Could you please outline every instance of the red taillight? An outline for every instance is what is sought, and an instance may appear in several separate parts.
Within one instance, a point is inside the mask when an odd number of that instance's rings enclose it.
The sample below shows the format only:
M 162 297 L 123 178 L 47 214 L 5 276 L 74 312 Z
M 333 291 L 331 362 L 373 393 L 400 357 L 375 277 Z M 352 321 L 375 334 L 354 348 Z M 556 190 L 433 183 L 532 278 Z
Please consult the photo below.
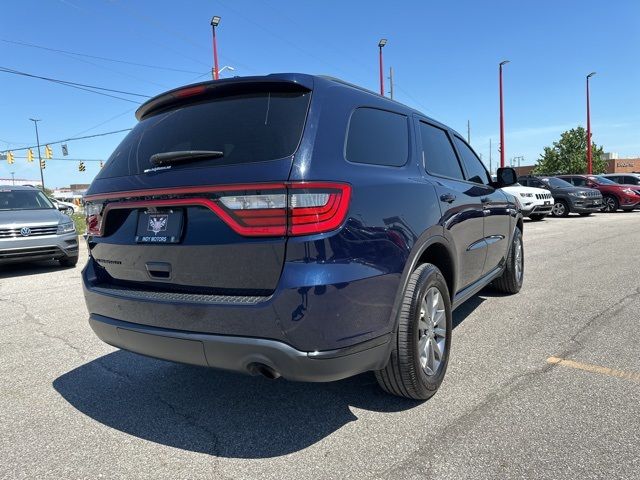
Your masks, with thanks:
M 115 209 L 154 208 L 177 206 L 201 206 L 211 210 L 239 235 L 252 237 L 265 236 L 298 236 L 329 232 L 339 227 L 345 219 L 348 211 L 351 193 L 351 186 L 347 184 L 327 182 L 290 182 L 292 183 L 235 185 L 210 187 L 189 187 L 161 190 L 150 190 L 91 196 L 91 203 L 86 203 L 87 231 L 89 235 L 100 236 L 109 211 Z M 198 195 L 186 197 L 165 199 L 116 201 L 105 204 L 93 201 L 99 199 L 104 200 L 121 196 L 141 196 L 186 195 Z
M 289 210 L 290 216 L 288 232 L 291 235 L 303 235 L 327 232 L 335 229 L 341 225 L 347 214 L 350 200 L 351 189 L 349 185 L 344 184 L 322 183 L 302 184 L 289 184 Z
M 85 206 L 86 226 L 86 230 L 88 235 L 99 236 L 101 235 L 102 219 L 102 211 L 103 203 L 86 203 Z
M 288 183 L 285 190 L 272 194 L 267 190 L 261 190 L 259 195 L 253 194 L 242 194 L 230 196 L 223 196 L 218 199 L 227 215 L 221 216 L 230 227 L 243 236 L 281 236 L 286 234 L 292 236 L 322 233 L 337 229 L 345 219 L 348 209 L 351 189 L 350 185 L 324 182 L 311 182 L 307 183 Z

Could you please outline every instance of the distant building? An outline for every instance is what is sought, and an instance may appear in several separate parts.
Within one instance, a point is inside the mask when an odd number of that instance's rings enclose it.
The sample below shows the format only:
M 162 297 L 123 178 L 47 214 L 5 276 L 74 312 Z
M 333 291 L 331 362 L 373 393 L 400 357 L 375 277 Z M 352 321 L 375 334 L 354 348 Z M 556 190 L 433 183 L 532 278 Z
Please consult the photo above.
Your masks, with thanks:
M 0 185 L 5 185 L 32 186 L 41 187 L 42 183 L 40 180 L 36 180 L 19 178 L 0 178 Z
M 607 159 L 607 166 L 606 173 L 640 173 L 640 158 L 618 158 L 616 153 L 615 158 Z
M 636 157 L 632 158 L 619 158 L 618 154 L 613 152 L 607 152 L 603 154 L 603 158 L 606 162 L 605 173 L 640 173 L 640 158 Z M 516 173 L 520 176 L 530 174 L 534 167 L 534 165 L 515 167 Z

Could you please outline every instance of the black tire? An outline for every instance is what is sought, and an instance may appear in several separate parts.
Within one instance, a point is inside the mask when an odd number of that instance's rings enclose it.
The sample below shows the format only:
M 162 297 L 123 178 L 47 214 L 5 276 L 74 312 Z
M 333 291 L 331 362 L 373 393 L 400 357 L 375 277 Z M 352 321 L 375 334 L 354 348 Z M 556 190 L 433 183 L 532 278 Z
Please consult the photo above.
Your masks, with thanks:
M 604 195 L 603 200 L 603 204 L 602 211 L 607 213 L 611 213 L 616 212 L 619 208 L 619 201 L 615 196 L 611 195 Z
M 434 395 L 443 381 L 448 363 L 451 343 L 452 323 L 452 311 L 448 287 L 442 274 L 436 266 L 427 263 L 419 266 L 411 275 L 407 285 L 398 318 L 398 324 L 395 343 L 388 363 L 384 369 L 375 372 L 376 379 L 383 390 L 397 396 L 418 400 L 425 400 Z M 445 323 L 444 352 L 441 356 L 439 365 L 432 374 L 427 374 L 421 363 L 419 342 L 425 337 L 429 342 L 429 334 L 421 329 L 422 303 L 426 295 L 433 287 L 438 291 L 441 297 L 444 314 L 439 324 Z M 431 321 L 425 315 L 426 320 Z
M 557 200 L 552 209 L 552 215 L 556 217 L 566 217 L 570 214 L 570 209 L 568 203 L 564 200 Z
M 634 208 L 626 208 L 628 209 L 623 209 L 624 212 L 633 212 L 634 210 Z
M 533 214 L 528 217 L 533 221 L 539 221 L 543 220 L 546 216 L 547 215 L 541 214 Z
M 493 281 L 493 285 L 498 291 L 509 294 L 514 294 L 519 292 L 522 286 L 524 277 L 524 251 L 521 232 L 519 228 L 516 228 L 512 241 L 505 268 L 501 276 Z M 517 253 L 520 249 L 520 273 L 518 274 L 516 263 L 518 259 Z
M 589 212 L 584 212 L 586 213 L 579 213 L 580 216 L 587 217 L 591 215 L 593 213 Z
M 74 267 L 77 265 L 78 261 L 78 256 L 72 256 L 70 257 L 65 257 L 58 260 L 60 265 L 63 267 Z

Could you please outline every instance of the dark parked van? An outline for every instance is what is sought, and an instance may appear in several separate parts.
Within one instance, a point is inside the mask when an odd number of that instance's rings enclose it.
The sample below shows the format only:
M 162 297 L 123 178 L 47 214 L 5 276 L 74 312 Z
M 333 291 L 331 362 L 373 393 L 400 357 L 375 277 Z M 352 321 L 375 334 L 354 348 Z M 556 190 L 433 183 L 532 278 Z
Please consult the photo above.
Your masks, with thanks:
M 516 199 L 496 188 L 516 182 L 513 169 L 502 169 L 495 184 L 478 157 L 458 133 L 412 109 L 336 79 L 298 74 L 276 74 L 206 82 L 173 90 L 148 101 L 135 114 L 140 121 L 113 153 L 86 193 L 89 259 L 82 276 L 92 330 L 105 342 L 130 351 L 179 362 L 300 381 L 332 381 L 374 369 L 382 388 L 393 394 L 424 400 L 434 394 L 444 377 L 451 347 L 452 310 L 491 282 L 501 291 L 516 293 L 523 281 L 522 219 Z

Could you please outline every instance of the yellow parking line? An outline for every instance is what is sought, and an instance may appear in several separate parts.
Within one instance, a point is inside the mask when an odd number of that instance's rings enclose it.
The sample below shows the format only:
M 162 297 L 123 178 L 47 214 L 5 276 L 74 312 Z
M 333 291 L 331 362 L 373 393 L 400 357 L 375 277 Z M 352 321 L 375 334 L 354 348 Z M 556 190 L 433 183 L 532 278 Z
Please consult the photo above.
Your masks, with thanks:
M 547 359 L 547 362 L 553 364 L 590 372 L 628 380 L 636 383 L 640 383 L 640 373 L 632 372 L 627 372 L 591 364 L 583 363 L 552 356 Z

